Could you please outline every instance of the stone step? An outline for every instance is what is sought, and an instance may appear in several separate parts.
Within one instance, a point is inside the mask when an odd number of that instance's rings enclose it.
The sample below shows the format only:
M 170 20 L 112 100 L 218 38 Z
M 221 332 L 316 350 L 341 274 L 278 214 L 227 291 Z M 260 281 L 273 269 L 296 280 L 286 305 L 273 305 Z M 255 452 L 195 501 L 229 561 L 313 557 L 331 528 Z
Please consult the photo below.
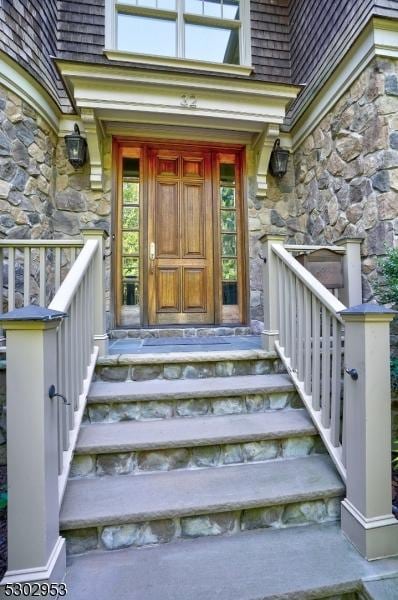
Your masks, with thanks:
M 324 522 L 339 518 L 340 509 L 339 502 L 344 492 L 344 487 L 328 456 L 315 455 L 310 457 L 207 469 L 173 471 L 140 475 L 69 480 L 60 515 L 60 527 L 67 540 L 69 553 L 101 548 L 112 549 L 166 542 L 178 538 L 189 538 L 226 533 L 235 533 L 241 530 L 269 527 L 283 527 L 311 522 Z
M 129 422 L 106 424 L 93 424 L 82 427 L 78 439 L 70 477 L 90 477 L 107 475 L 136 474 L 141 472 L 173 470 L 173 469 L 214 467 L 232 464 L 296 457 L 326 452 L 306 410 L 291 410 L 255 414 L 233 415 L 214 417 L 199 417 L 187 420 L 177 419 L 143 422 Z
M 341 532 L 339 525 L 334 523 L 326 525 L 312 525 L 306 527 L 264 531 L 249 531 L 236 536 L 223 536 L 215 538 L 204 538 L 183 543 L 173 542 L 167 545 L 141 549 L 138 553 L 135 549 L 127 549 L 116 552 L 97 551 L 81 556 L 70 557 L 66 577 L 69 600 L 102 600 L 119 599 L 140 600 L 226 600 L 302 600 L 327 599 L 342 600 L 343 594 L 360 592 L 363 579 L 381 578 L 398 571 L 398 559 L 391 559 L 369 562 L 363 559 Z M 398 597 L 392 594 L 383 600 Z M 376 596 L 377 600 L 381 600 L 384 596 Z
M 273 375 L 253 375 L 236 377 L 183 380 L 154 380 L 139 382 L 128 381 L 124 382 L 94 382 L 90 389 L 87 410 L 87 419 L 93 423 L 132 420 L 143 420 L 216 415 L 254 413 L 287 408 L 301 408 L 302 404 L 289 377 L 285 374 Z
M 173 380 L 178 379 L 199 379 L 213 377 L 228 377 L 240 375 L 255 375 L 277 373 L 283 373 L 284 369 L 280 360 L 274 352 L 266 352 L 262 350 L 253 349 L 249 350 L 234 350 L 187 352 L 169 352 L 125 354 L 114 354 L 98 358 L 95 374 L 97 380 L 114 382 L 115 381 L 141 381 L 157 379 Z
M 111 330 L 109 334 L 110 339 L 125 339 L 129 338 L 136 339 L 180 337 L 210 337 L 239 336 L 258 335 L 261 331 L 259 327 L 253 328 L 245 326 L 233 327 L 199 327 L 161 328 L 157 329 L 151 328 L 129 328 L 125 327 Z

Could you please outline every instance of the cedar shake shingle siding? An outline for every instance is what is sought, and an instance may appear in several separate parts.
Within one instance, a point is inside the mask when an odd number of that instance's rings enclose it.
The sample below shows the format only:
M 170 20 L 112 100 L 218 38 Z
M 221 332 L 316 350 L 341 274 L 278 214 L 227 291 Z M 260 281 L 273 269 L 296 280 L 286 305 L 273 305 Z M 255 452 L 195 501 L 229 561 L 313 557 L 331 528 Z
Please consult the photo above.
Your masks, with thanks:
M 251 22 L 252 44 L 252 62 L 255 69 L 255 78 L 283 82 L 291 82 L 289 30 L 289 0 L 264 0 L 259 2 L 251 2 Z
M 105 5 L 104 0 L 61 0 L 58 2 L 59 14 L 58 37 L 58 56 L 69 59 L 90 62 L 107 62 L 103 55 L 105 40 Z
M 336 2 L 325 2 L 321 0 L 290 0 L 290 37 L 292 80 L 294 83 L 307 85 L 305 89 L 294 104 L 287 119 L 302 106 L 313 91 L 313 86 L 320 82 L 324 73 L 328 71 L 328 66 L 337 62 L 342 58 L 347 49 L 354 41 L 375 10 L 375 2 L 386 4 L 386 0 L 340 0 Z M 398 9 L 398 2 L 388 2 L 395 5 Z
M 0 49 L 14 59 L 44 86 L 58 104 L 68 111 L 70 104 L 55 66 L 51 57 L 57 54 L 57 0 L 3 0 L 0 4 Z

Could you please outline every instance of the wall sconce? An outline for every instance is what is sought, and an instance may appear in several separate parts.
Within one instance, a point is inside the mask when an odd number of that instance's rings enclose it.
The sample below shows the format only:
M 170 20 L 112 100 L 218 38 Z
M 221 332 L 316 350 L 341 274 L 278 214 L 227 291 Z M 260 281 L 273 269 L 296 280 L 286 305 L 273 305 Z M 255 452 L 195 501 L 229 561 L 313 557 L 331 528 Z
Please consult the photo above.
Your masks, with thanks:
M 289 155 L 290 155 L 289 151 L 280 147 L 280 139 L 278 138 L 275 142 L 271 155 L 270 160 L 270 168 L 271 172 L 275 177 L 282 178 L 286 174 L 288 165 Z
M 67 152 L 67 156 L 69 161 L 75 169 L 83 166 L 85 162 L 86 158 L 86 152 L 87 144 L 86 139 L 81 136 L 79 127 L 75 122 L 74 129 L 74 133 L 69 134 L 65 136 L 65 140 Z

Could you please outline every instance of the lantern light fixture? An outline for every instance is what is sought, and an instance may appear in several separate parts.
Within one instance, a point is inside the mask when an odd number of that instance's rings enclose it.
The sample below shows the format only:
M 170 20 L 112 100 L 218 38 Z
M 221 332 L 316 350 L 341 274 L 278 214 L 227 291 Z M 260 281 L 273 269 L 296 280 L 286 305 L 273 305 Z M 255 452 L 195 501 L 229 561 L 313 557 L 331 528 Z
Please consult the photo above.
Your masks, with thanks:
M 75 123 L 74 128 L 74 132 L 65 136 L 65 141 L 67 152 L 67 156 L 69 161 L 75 169 L 83 166 L 86 160 L 86 153 L 87 143 L 85 138 L 81 135 L 79 127 L 77 123 Z
M 289 156 L 290 156 L 289 150 L 281 148 L 280 143 L 279 137 L 275 142 L 271 155 L 270 160 L 270 168 L 271 172 L 274 176 L 278 178 L 282 178 L 287 172 Z

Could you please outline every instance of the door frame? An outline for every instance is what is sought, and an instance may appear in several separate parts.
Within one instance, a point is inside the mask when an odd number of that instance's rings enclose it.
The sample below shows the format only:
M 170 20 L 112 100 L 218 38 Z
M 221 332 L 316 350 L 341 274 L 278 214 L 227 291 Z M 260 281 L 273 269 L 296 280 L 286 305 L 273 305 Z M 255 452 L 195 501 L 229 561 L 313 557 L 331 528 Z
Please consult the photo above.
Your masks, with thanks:
M 148 148 L 160 148 L 186 152 L 207 151 L 212 152 L 212 187 L 214 235 L 213 249 L 214 257 L 213 271 L 215 304 L 214 308 L 215 324 L 205 326 L 246 326 L 249 320 L 250 292 L 248 260 L 248 226 L 246 172 L 246 146 L 237 144 L 217 143 L 150 138 L 114 137 L 112 148 L 114 174 L 113 178 L 114 188 L 112 207 L 112 270 L 111 279 L 114 319 L 116 327 L 127 328 L 164 328 L 195 327 L 196 325 L 148 325 L 148 279 L 146 275 L 149 267 L 148 234 L 148 204 L 146 200 L 148 193 Z M 140 178 L 140 275 L 140 325 L 121 325 L 121 242 L 121 233 L 122 161 L 124 156 L 141 159 Z M 220 237 L 218 179 L 216 153 L 221 154 L 235 153 L 238 174 L 237 187 L 239 198 L 238 225 L 240 229 L 238 236 L 238 280 L 239 322 L 223 323 L 221 318 L 222 294 L 220 271 L 221 261 L 219 243 Z M 203 326 L 199 322 L 197 326 Z

